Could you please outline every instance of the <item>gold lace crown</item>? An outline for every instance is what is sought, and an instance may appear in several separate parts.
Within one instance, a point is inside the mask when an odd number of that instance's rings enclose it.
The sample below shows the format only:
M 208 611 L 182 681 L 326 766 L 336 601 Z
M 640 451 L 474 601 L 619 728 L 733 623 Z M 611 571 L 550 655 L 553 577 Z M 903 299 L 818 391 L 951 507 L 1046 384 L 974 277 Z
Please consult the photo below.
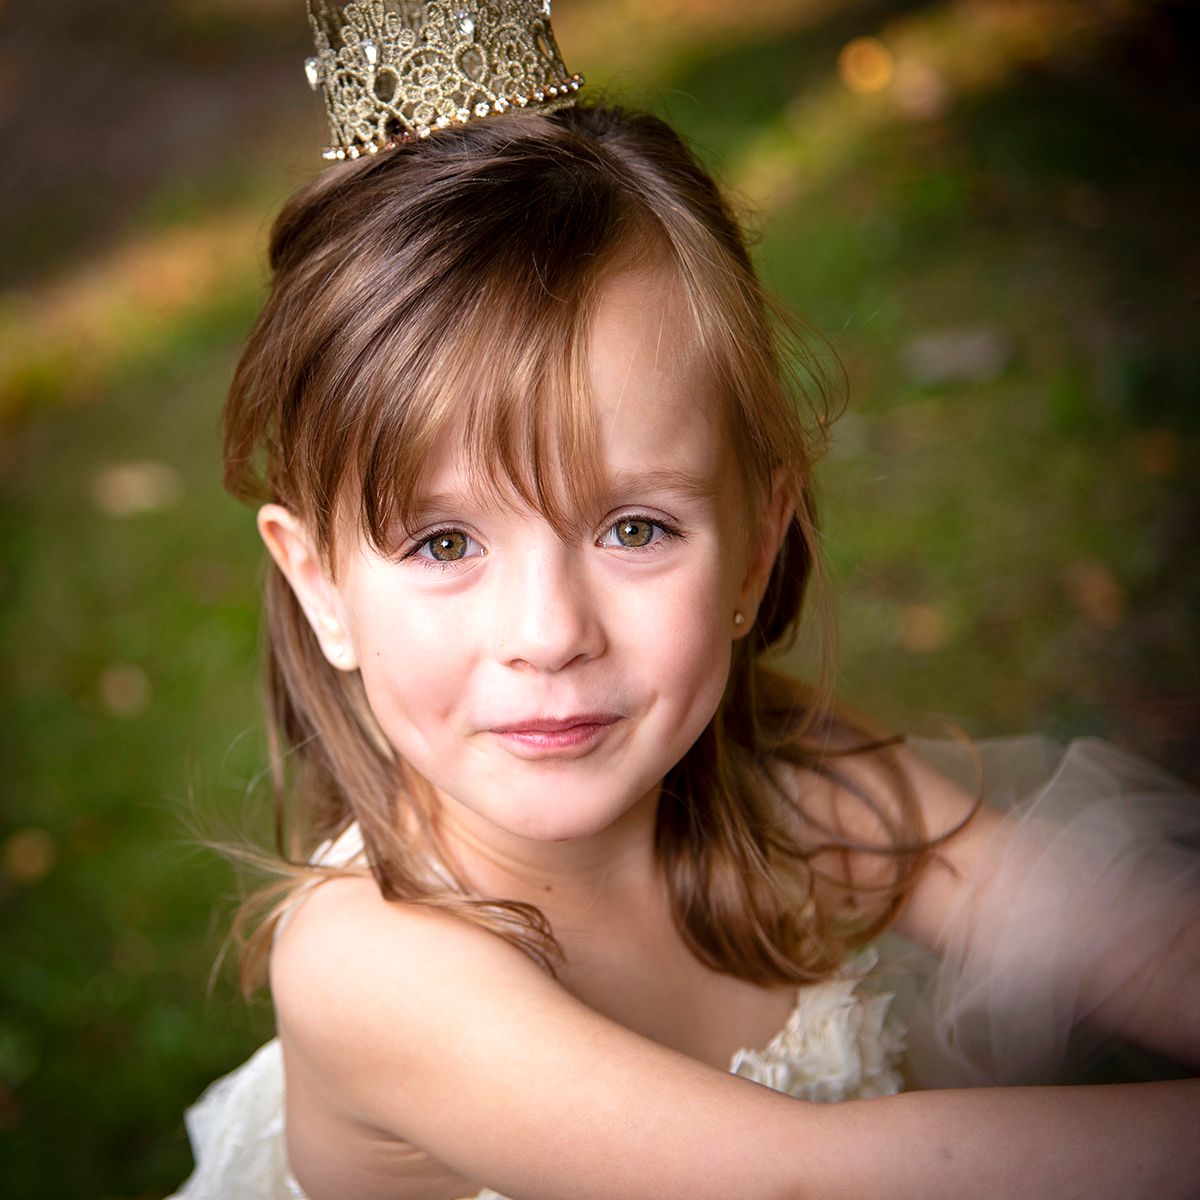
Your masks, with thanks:
M 545 111 L 571 104 L 584 79 L 566 71 L 550 25 L 551 0 L 363 0 L 344 4 L 307 0 L 317 53 L 304 64 L 310 87 L 323 93 L 331 127 L 332 145 L 323 152 L 326 159 L 354 158 L 419 138 L 451 125 L 534 105 Z

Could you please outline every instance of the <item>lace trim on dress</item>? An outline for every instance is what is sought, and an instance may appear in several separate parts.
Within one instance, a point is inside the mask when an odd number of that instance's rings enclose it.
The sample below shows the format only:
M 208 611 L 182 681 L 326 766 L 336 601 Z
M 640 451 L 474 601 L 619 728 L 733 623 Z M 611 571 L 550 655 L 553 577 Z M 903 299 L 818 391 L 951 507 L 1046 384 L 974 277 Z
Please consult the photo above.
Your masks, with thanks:
M 904 1087 L 899 1068 L 906 1046 L 906 1028 L 889 1012 L 893 997 L 890 993 L 862 994 L 858 989 L 879 960 L 876 952 L 868 949 L 840 970 L 834 980 L 798 988 L 797 1002 L 783 1029 L 761 1050 L 739 1049 L 730 1068 L 733 1073 L 796 1098 L 819 1104 L 897 1094 Z

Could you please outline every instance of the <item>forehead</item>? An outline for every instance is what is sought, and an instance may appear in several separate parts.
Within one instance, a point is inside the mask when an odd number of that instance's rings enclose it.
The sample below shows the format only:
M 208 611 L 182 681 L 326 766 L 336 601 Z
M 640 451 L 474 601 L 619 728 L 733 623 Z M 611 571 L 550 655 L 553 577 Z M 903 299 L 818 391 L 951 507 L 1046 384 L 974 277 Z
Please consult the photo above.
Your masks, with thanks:
M 601 461 L 616 469 L 686 460 L 693 468 L 711 473 L 719 470 L 727 440 L 721 436 L 723 425 L 721 400 L 713 373 L 701 351 L 695 321 L 677 273 L 661 268 L 619 271 L 607 283 L 600 293 L 589 333 L 587 355 L 590 400 Z
M 581 343 L 582 394 L 556 397 L 552 404 L 539 407 L 547 481 L 557 496 L 647 475 L 692 477 L 715 490 L 730 464 L 721 397 L 713 373 L 702 355 L 694 319 L 677 273 L 664 266 L 615 271 L 601 286 Z M 457 421 L 441 437 L 425 465 L 424 489 L 466 491 L 480 477 L 479 465 L 464 448 L 469 440 Z M 584 484 L 584 475 L 595 472 L 593 487 Z M 586 425 L 588 438 L 579 438 L 579 426 Z
M 412 534 L 452 499 L 539 511 L 564 535 L 587 526 L 611 506 L 638 501 L 626 481 L 673 482 L 677 491 L 731 497 L 743 494 L 739 461 L 728 435 L 728 401 L 701 343 L 704 335 L 676 266 L 646 262 L 634 268 L 615 267 L 565 305 L 509 310 L 511 314 L 441 343 L 449 357 L 431 369 L 394 377 L 394 387 L 379 387 L 378 419 L 359 443 L 357 480 L 361 493 L 358 527 L 375 548 L 387 552 L 402 533 Z M 340 513 L 353 521 L 353 499 Z

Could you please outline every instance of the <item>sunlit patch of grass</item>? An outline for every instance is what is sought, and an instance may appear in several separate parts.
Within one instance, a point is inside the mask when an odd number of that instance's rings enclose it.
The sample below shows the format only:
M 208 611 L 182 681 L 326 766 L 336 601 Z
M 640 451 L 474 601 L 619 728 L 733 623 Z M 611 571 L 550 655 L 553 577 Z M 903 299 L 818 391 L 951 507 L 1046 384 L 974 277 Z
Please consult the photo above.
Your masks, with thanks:
M 6 297 L 0 344 L 0 426 L 42 402 L 85 402 L 103 395 L 119 372 L 158 352 L 161 345 L 206 312 L 229 303 L 229 297 L 254 291 L 261 281 L 260 248 L 263 218 L 256 208 L 212 214 L 199 221 L 133 237 L 68 278 L 27 295 Z

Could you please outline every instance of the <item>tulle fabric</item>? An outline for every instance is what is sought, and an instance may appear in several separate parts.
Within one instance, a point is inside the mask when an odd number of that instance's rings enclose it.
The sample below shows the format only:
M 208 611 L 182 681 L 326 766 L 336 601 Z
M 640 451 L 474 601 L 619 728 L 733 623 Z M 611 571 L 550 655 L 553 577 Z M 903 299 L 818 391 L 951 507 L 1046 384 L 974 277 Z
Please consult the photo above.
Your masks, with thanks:
M 917 1088 L 1052 1083 L 1075 1079 L 1112 1039 L 1112 1002 L 1120 993 L 1123 1007 L 1153 980 L 1177 935 L 1200 920 L 1200 796 L 1154 765 L 1099 739 L 1077 739 L 1064 748 L 1048 739 L 1032 736 L 976 742 L 987 802 L 1008 811 L 1010 827 L 985 876 L 946 917 L 941 939 L 943 962 L 910 948 L 890 955 L 910 979 L 901 1005 L 910 1025 L 909 1080 Z M 912 747 L 940 770 L 972 790 L 977 784 L 976 766 L 967 748 L 957 743 L 913 740 Z
M 194 1172 L 173 1200 L 305 1200 L 290 1174 L 284 1138 L 284 1077 L 280 1043 L 273 1038 L 235 1071 L 211 1085 L 196 1104 L 187 1111 L 185 1120 L 196 1163 Z
M 906 1084 L 922 1088 L 1060 1082 L 1095 1053 L 1106 1033 L 1094 1020 L 1114 994 L 1138 979 L 1150 980 L 1168 946 L 1200 913 L 1200 797 L 1157 768 L 1105 742 L 1082 738 L 1064 748 L 1042 737 L 975 742 L 988 802 L 1009 811 L 1010 829 L 982 884 L 968 890 L 942 928 L 943 962 L 897 938 L 884 939 L 881 964 L 862 982 L 875 956 L 851 962 L 835 980 L 801 989 L 789 1023 L 766 1048 L 740 1051 L 730 1070 L 799 1098 L 824 1102 L 889 1094 L 902 1088 L 901 1061 Z M 175 1200 L 303 1200 L 303 1193 L 289 1174 L 283 1132 L 283 1063 L 278 1041 L 271 1041 L 234 1073 L 213 1084 L 186 1116 L 197 1168 Z M 971 751 L 956 743 L 913 740 L 913 749 L 970 790 L 978 783 Z M 354 827 L 316 856 L 325 863 L 347 863 L 362 853 L 361 838 Z M 487 1190 L 473 1200 L 504 1200 Z

